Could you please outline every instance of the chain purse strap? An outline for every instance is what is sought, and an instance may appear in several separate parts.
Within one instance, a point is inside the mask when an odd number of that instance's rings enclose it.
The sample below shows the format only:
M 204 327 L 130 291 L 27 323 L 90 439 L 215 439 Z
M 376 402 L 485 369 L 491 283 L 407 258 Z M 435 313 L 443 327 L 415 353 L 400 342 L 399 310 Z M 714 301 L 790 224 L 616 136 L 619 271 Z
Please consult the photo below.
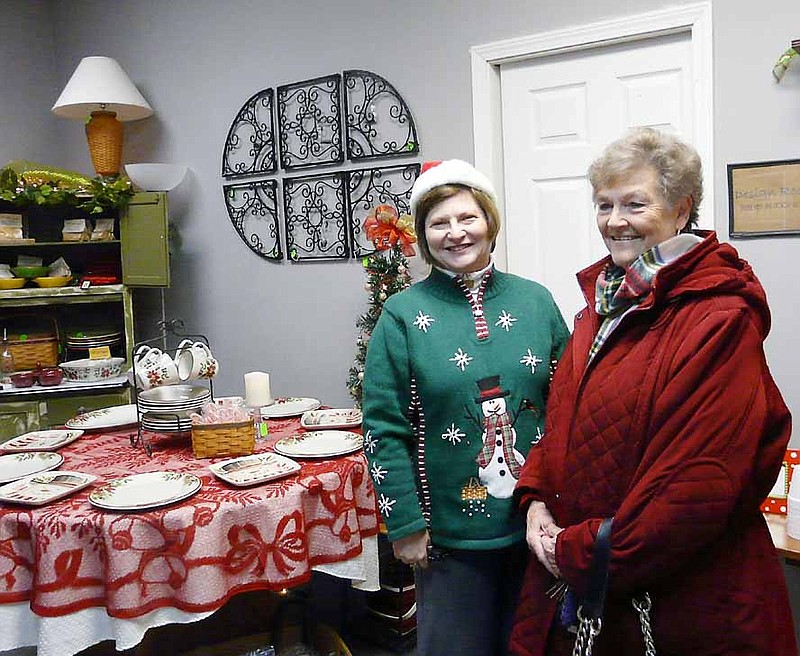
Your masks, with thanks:
M 594 643 L 602 628 L 602 617 L 609 574 L 610 548 L 610 540 L 613 518 L 608 518 L 603 520 L 595 540 L 594 554 L 587 597 L 578 609 L 577 614 L 579 623 L 575 642 L 573 647 L 572 656 L 591 656 Z M 655 648 L 649 614 L 652 606 L 651 599 L 648 593 L 644 593 L 642 599 L 633 599 L 632 604 L 639 616 L 644 642 L 646 656 L 656 656 Z

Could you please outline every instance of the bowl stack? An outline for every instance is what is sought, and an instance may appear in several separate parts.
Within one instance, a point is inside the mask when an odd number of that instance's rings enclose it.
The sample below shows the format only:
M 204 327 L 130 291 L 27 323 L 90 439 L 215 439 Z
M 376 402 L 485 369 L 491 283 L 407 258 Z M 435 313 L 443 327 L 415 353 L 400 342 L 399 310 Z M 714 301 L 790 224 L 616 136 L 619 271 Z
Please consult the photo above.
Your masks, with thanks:
M 66 344 L 68 349 L 73 350 L 87 350 L 93 348 L 107 346 L 111 348 L 118 346 L 122 343 L 123 337 L 122 331 L 107 329 L 98 329 L 94 330 L 83 330 L 68 332 L 66 336 Z
M 137 405 L 141 416 L 140 423 L 142 428 L 155 432 L 180 433 L 191 432 L 192 424 L 189 415 L 194 412 L 198 412 L 203 405 L 211 401 L 211 393 L 209 389 L 200 386 L 182 385 L 170 385 L 154 388 L 140 392 L 137 399 Z

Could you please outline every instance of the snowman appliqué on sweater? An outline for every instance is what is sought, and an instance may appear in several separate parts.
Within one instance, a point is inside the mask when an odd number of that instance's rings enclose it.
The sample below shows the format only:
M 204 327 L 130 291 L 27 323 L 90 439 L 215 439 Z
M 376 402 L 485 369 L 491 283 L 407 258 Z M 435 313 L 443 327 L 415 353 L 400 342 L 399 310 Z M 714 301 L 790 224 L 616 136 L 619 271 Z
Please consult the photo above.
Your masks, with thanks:
M 478 466 L 478 477 L 481 484 L 486 487 L 488 494 L 493 497 L 503 499 L 511 497 L 525 459 L 515 447 L 516 440 L 515 419 L 508 410 L 505 397 L 511 392 L 500 387 L 500 375 L 493 375 L 477 381 L 479 396 L 475 401 L 480 407 L 482 415 L 482 431 L 481 440 L 483 445 L 476 459 Z

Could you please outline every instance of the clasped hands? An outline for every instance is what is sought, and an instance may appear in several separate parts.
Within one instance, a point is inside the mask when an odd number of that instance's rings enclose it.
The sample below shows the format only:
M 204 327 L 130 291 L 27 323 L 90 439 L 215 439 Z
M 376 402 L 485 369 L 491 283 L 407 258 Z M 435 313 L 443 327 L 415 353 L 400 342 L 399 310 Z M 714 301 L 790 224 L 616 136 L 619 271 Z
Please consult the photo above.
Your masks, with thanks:
M 526 538 L 528 545 L 542 565 L 556 578 L 561 578 L 561 574 L 556 562 L 555 552 L 557 535 L 564 529 L 556 525 L 555 521 L 544 503 L 535 500 L 529 506 L 526 518 Z

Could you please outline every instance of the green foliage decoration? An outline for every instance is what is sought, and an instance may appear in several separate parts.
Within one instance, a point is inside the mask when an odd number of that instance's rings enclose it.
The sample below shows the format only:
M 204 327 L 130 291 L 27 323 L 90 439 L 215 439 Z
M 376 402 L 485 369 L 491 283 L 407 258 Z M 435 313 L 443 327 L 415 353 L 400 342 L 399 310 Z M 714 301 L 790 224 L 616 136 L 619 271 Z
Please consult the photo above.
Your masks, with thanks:
M 89 177 L 79 173 L 22 161 L 14 161 L 0 169 L 0 199 L 21 207 L 36 205 L 52 207 L 66 206 L 73 207 L 92 215 L 101 215 L 111 211 L 125 209 L 134 193 L 130 180 L 123 176 Z

